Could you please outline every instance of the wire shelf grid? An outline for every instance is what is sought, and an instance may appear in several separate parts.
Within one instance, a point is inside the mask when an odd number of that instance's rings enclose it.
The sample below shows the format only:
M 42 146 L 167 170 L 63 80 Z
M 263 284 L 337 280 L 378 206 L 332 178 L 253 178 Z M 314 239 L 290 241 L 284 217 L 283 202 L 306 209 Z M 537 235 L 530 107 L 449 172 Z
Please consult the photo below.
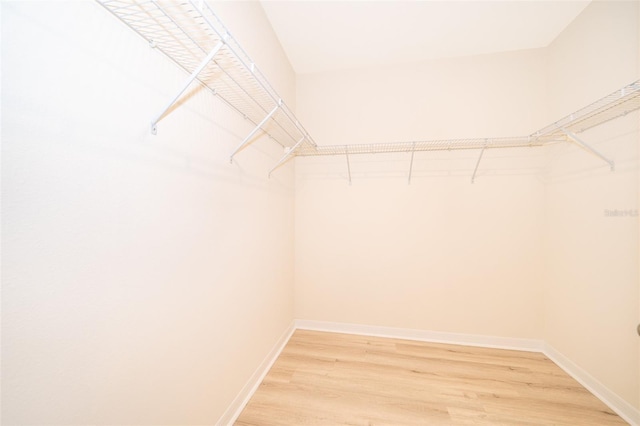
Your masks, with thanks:
M 460 139 L 363 144 L 333 145 L 318 146 L 271 86 L 266 78 L 221 22 L 204 0 L 96 0 L 103 6 L 184 70 L 191 74 L 205 64 L 195 78 L 226 103 L 288 150 L 278 165 L 296 156 L 344 155 L 447 150 L 536 147 L 561 141 L 575 140 L 578 134 L 591 128 L 640 109 L 640 79 L 557 121 L 527 136 L 520 137 Z M 205 63 L 210 53 L 216 51 L 214 58 Z
M 567 131 L 572 132 L 577 134 L 619 117 L 625 116 L 629 113 L 640 109 L 640 79 L 630 84 L 551 124 L 531 135 L 534 138 L 543 140 L 560 136 L 565 135 Z
M 201 71 L 196 77 L 198 81 L 256 126 L 272 111 L 277 108 L 269 121 L 262 126 L 262 130 L 282 146 L 291 147 L 304 137 L 304 146 L 315 146 L 315 142 L 271 86 L 260 70 L 232 36 L 212 10 L 205 2 L 165 0 L 98 0 L 103 6 L 189 74 L 193 73 L 216 47 L 220 42 L 224 43 L 214 57 Z
M 398 152 L 432 151 L 474 149 L 535 147 L 563 141 L 567 141 L 568 132 L 577 134 L 614 119 L 640 109 L 640 79 L 555 122 L 541 129 L 530 135 L 521 137 L 460 139 L 364 144 L 309 146 L 303 146 L 297 149 L 295 155 L 306 156 L 389 153 Z
M 441 140 L 406 142 L 336 145 L 309 147 L 302 147 L 297 151 L 297 155 L 302 156 L 334 155 L 391 153 L 404 152 L 433 151 L 462 150 L 460 149 L 486 149 L 518 147 L 528 147 L 541 146 L 544 142 L 532 140 L 526 136 L 521 138 L 484 138 Z

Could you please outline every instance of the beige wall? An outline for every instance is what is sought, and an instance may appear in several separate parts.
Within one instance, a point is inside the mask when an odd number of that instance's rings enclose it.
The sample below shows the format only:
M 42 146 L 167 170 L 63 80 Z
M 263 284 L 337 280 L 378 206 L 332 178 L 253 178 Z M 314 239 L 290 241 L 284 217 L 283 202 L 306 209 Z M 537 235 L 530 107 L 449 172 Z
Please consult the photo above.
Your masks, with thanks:
M 296 159 L 296 289 L 295 312 L 297 318 L 512 337 L 531 337 L 543 339 L 631 405 L 638 407 L 639 357 L 635 326 L 638 320 L 638 218 L 605 218 L 605 210 L 638 210 L 638 112 L 626 117 L 583 134 L 583 138 L 616 161 L 617 171 L 612 175 L 602 161 L 569 144 L 544 151 L 526 150 L 485 153 L 475 185 L 468 184 L 479 152 L 416 154 L 411 185 L 406 184 L 410 158 L 408 154 L 351 157 L 352 186 L 348 185 L 345 157 Z M 321 145 L 527 134 L 629 83 L 638 78 L 638 2 L 595 2 L 588 7 L 552 45 L 545 49 L 439 61 L 420 65 L 298 76 L 298 114 Z
M 544 186 L 540 176 L 545 164 L 542 150 L 525 149 L 510 151 L 486 151 L 475 184 L 469 183 L 479 152 L 416 153 L 411 186 L 406 184 L 410 161 L 409 154 L 351 157 L 352 186 L 347 183 L 347 167 L 345 157 L 296 159 L 296 318 L 512 337 L 541 338 L 541 282 Z M 526 135 L 546 122 L 544 50 L 535 50 L 439 61 L 413 66 L 298 76 L 297 94 L 298 114 L 319 144 L 386 142 L 402 140 Z
M 201 90 L 160 123 L 158 136 L 148 135 L 149 118 L 181 84 L 185 75 L 94 2 L 2 2 L 2 419 L 4 424 L 211 424 L 218 419 L 294 318 L 334 321 L 510 337 L 542 338 L 630 403 L 640 408 L 637 335 L 633 334 L 638 318 L 638 219 L 604 217 L 604 209 L 638 209 L 638 113 L 584 134 L 585 140 L 616 160 L 617 172 L 611 175 L 601 161 L 574 147 L 485 152 L 475 184 L 469 183 L 479 152 L 417 153 L 411 186 L 406 184 L 410 157 L 405 154 L 351 157 L 352 186 L 348 184 L 346 158 L 297 158 L 295 180 L 291 163 L 266 180 L 267 171 L 283 153 L 277 145 L 262 139 L 228 163 L 228 155 L 251 128 L 243 119 Z M 296 87 L 294 75 L 259 5 L 254 2 L 219 2 L 216 11 L 290 105 L 319 144 L 362 143 L 423 139 L 523 135 L 638 78 L 638 3 L 594 2 L 549 48 L 378 69 L 299 76 Z
M 635 330 L 639 318 L 638 231 L 638 217 L 614 217 L 606 215 L 606 210 L 638 211 L 638 128 L 639 116 L 637 112 L 581 134 L 582 139 L 616 163 L 616 173 L 611 173 L 607 164 L 596 157 L 574 146 L 557 147 L 549 152 L 551 159 L 546 188 L 546 244 L 544 315 L 545 325 L 544 337 L 547 342 L 632 405 L 640 407 L 638 337 Z M 549 47 L 549 110 L 556 116 L 564 115 L 639 78 L 638 2 L 597 2 L 591 4 Z
M 282 154 L 280 146 L 263 139 L 239 154 L 230 166 L 228 156 L 250 129 L 250 124 L 202 89 L 159 123 L 158 136 L 150 136 L 148 121 L 180 86 L 186 75 L 95 2 L 2 2 L 2 370 L 3 424 L 214 424 L 291 323 L 293 316 L 293 167 L 284 167 L 269 181 L 266 173 Z M 291 106 L 295 106 L 294 75 L 258 3 L 244 2 L 217 5 L 222 18 Z

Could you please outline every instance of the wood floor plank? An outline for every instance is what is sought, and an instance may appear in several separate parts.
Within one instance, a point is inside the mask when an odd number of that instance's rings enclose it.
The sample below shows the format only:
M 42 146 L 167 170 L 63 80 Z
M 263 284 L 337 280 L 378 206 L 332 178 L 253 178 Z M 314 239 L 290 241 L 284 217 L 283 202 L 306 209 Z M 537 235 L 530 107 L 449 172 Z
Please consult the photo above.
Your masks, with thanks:
M 297 330 L 235 423 L 239 426 L 286 425 L 437 425 L 457 426 L 468 425 L 551 425 L 564 426 L 584 425 L 603 426 L 628 424 L 545 356 L 539 353 L 419 342 L 403 340 L 301 330 Z

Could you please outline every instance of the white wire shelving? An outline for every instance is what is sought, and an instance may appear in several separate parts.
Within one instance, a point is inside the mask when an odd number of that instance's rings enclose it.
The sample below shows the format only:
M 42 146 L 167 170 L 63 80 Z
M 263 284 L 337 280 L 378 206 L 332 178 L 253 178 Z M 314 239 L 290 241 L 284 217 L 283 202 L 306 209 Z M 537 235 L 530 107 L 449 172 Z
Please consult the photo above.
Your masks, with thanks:
M 351 180 L 349 154 L 369 154 L 407 152 L 411 153 L 411 162 L 409 168 L 409 183 L 411 180 L 411 173 L 413 166 L 413 156 L 416 151 L 471 150 L 481 150 L 470 182 L 474 182 L 485 149 L 539 147 L 559 142 L 572 142 L 605 161 L 613 171 L 615 166 L 613 161 L 596 150 L 580 138 L 578 134 L 609 121 L 640 109 L 640 80 L 638 80 L 527 136 L 500 138 L 486 138 L 435 140 L 368 144 L 335 145 L 323 146 L 301 146 L 296 148 L 292 156 L 309 156 L 342 155 L 346 156 L 349 183 Z
M 598 152 L 581 139 L 578 134 L 606 122 L 640 109 L 640 79 L 529 135 L 520 137 L 429 140 L 369 144 L 317 145 L 274 89 L 204 0 L 96 0 L 103 6 L 189 74 L 180 91 L 151 119 L 151 130 L 155 135 L 158 122 L 171 110 L 194 81 L 199 82 L 255 126 L 231 154 L 231 159 L 249 144 L 259 132 L 264 132 L 285 148 L 285 153 L 271 171 L 297 156 L 346 155 L 350 181 L 349 155 L 406 152 L 411 154 L 411 168 L 414 153 L 420 151 L 465 150 L 481 150 L 472 178 L 473 182 L 485 149 L 537 147 L 559 142 L 573 142 L 607 162 L 614 169 L 614 162 Z
M 206 2 L 189 0 L 96 0 L 104 7 L 189 74 L 181 90 L 151 120 L 151 131 L 156 134 L 157 124 L 176 103 L 191 84 L 196 80 L 255 125 L 254 129 L 231 154 L 231 158 L 249 144 L 258 131 L 266 132 L 271 138 L 284 147 L 316 146 L 315 142 L 273 88 L 255 64 L 232 36 Z
M 527 136 L 500 138 L 484 138 L 433 140 L 368 144 L 333 145 L 317 146 L 312 147 L 304 146 L 297 148 L 295 155 L 308 156 L 362 154 L 404 152 L 478 149 L 533 147 L 541 146 L 551 143 L 567 141 L 582 132 L 591 128 L 640 109 L 640 79 L 559 120 Z

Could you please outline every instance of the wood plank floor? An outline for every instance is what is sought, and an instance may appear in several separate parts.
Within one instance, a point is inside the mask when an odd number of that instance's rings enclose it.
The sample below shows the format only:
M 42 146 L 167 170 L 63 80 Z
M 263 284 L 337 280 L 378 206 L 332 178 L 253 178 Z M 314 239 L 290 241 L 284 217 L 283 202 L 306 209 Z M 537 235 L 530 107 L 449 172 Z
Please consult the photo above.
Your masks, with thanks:
M 481 348 L 342 334 L 297 330 L 235 423 L 237 426 L 262 425 L 574 425 L 627 425 L 623 420 L 545 356 L 539 353 Z

